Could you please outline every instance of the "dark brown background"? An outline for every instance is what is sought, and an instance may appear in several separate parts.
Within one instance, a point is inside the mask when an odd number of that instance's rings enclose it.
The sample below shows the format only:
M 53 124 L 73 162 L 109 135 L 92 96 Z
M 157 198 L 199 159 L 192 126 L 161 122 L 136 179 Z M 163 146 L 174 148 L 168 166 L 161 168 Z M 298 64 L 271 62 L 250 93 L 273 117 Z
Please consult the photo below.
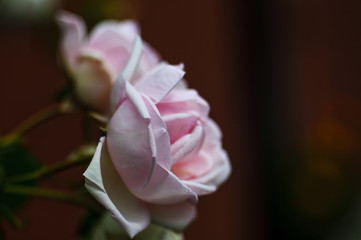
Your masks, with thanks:
M 187 73 L 186 77 L 191 87 L 196 88 L 212 107 L 211 115 L 220 125 L 224 134 L 224 146 L 229 153 L 233 167 L 232 177 L 215 194 L 200 198 L 198 219 L 185 232 L 186 239 L 347 239 L 360 238 L 361 234 L 357 226 L 361 224 L 360 203 L 360 144 L 361 104 L 360 62 L 361 46 L 360 22 L 361 2 L 356 0 L 337 1 L 315 0 L 275 0 L 271 1 L 233 0 L 168 1 L 164 0 L 111 1 L 63 1 L 60 7 L 84 16 L 89 26 L 104 18 L 137 18 L 141 26 L 143 38 L 158 50 L 166 60 L 174 64 L 184 62 Z M 56 60 L 57 28 L 49 19 L 38 22 L 28 19 L 24 21 L 3 17 L 0 30 L 1 80 L 0 110 L 1 114 L 0 134 L 5 134 L 24 118 L 52 102 L 52 93 L 65 83 Z M 83 210 L 76 207 L 42 199 L 35 199 L 25 208 L 20 211 L 19 216 L 30 224 L 27 230 L 18 233 L 5 223 L 8 239 L 74 239 Z M 31 132 L 26 141 L 27 146 L 43 163 L 52 163 L 64 159 L 73 148 L 84 141 L 80 131 L 82 116 L 76 114 L 55 119 Z M 59 177 L 78 180 L 83 169 L 76 169 Z

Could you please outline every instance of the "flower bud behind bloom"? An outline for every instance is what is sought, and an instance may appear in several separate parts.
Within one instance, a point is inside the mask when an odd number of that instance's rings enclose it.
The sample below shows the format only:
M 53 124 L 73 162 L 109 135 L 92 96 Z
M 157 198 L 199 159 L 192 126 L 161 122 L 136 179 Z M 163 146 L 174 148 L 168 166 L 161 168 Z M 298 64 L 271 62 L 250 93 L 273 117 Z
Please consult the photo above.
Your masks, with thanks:
M 109 100 L 112 86 L 116 78 L 121 72 L 128 61 L 135 40 L 140 33 L 138 26 L 135 22 L 130 20 L 124 21 L 109 20 L 99 23 L 87 37 L 86 32 L 86 27 L 84 21 L 76 15 L 63 11 L 58 13 L 56 19 L 62 31 L 62 37 L 60 49 L 63 60 L 67 71 L 73 81 L 77 98 L 86 106 L 101 113 L 109 113 Z M 156 51 L 147 44 L 145 42 L 138 68 L 135 74 L 140 76 L 158 63 L 160 59 Z

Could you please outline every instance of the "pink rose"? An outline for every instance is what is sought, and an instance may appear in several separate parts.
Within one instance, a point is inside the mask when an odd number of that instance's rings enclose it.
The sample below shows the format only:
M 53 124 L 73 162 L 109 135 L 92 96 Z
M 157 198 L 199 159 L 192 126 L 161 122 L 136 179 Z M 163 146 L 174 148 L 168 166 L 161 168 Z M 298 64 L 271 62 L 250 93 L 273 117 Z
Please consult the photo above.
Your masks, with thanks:
M 127 63 L 133 46 L 133 42 L 139 34 L 139 30 L 137 24 L 133 21 L 121 21 L 111 20 L 105 21 L 97 25 L 88 37 L 86 35 L 86 26 L 81 18 L 73 14 L 66 12 L 60 12 L 57 16 L 57 22 L 61 26 L 62 30 L 61 53 L 67 69 L 74 81 L 75 92 L 80 101 L 92 109 L 105 113 L 107 112 L 109 105 L 109 98 L 112 86 L 115 80 Z M 156 52 L 149 45 L 145 44 L 136 75 L 141 75 L 157 64 L 160 58 Z
M 132 237 L 147 227 L 152 222 L 180 231 L 195 217 L 195 205 L 198 200 L 198 196 L 214 192 L 229 176 L 231 169 L 228 157 L 221 144 L 221 133 L 217 125 L 208 117 L 209 107 L 206 101 L 194 90 L 176 87 L 183 77 L 184 73 L 181 66 L 172 66 L 165 63 L 160 63 L 140 78 L 134 77 L 140 56 L 141 42 L 137 41 L 129 63 L 117 80 L 112 93 L 112 107 L 115 111 L 108 124 L 106 137 L 101 139 L 94 157 L 88 169 L 84 174 L 88 191 L 111 212 L 113 217 L 125 230 Z

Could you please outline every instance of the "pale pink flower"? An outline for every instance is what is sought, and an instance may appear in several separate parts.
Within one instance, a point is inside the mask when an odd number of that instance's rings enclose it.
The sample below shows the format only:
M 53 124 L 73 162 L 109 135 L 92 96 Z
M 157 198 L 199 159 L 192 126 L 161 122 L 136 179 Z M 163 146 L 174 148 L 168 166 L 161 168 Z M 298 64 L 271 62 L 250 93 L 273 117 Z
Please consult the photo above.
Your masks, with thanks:
M 131 20 L 123 21 L 109 20 L 99 23 L 87 37 L 86 32 L 86 27 L 84 22 L 79 16 L 63 11 L 59 12 L 56 19 L 62 30 L 61 50 L 61 54 L 67 70 L 69 74 L 73 79 L 76 95 L 81 102 L 89 107 L 102 113 L 106 113 L 109 109 L 109 102 L 111 89 L 116 78 L 123 69 L 128 61 L 133 45 L 135 39 L 140 33 L 137 23 Z M 145 44 L 136 74 L 140 76 L 158 63 L 160 59 L 156 51 L 151 48 L 148 44 L 144 43 Z
M 182 79 L 184 74 L 182 66 L 172 66 L 162 62 L 138 79 L 135 74 L 141 54 L 141 40 L 136 42 L 130 60 L 115 84 L 111 97 L 111 108 L 114 112 L 107 127 L 107 136 L 101 139 L 94 157 L 88 169 L 84 174 L 86 178 L 86 187 L 92 195 L 110 211 L 113 217 L 125 230 L 132 237 L 147 227 L 151 221 L 176 230 L 181 231 L 195 216 L 195 205 L 198 200 L 198 196 L 214 192 L 220 184 L 228 178 L 231 170 L 229 159 L 221 144 L 221 133 L 217 125 L 208 117 L 209 107 L 206 101 L 198 95 L 197 91 L 184 88 L 175 88 Z

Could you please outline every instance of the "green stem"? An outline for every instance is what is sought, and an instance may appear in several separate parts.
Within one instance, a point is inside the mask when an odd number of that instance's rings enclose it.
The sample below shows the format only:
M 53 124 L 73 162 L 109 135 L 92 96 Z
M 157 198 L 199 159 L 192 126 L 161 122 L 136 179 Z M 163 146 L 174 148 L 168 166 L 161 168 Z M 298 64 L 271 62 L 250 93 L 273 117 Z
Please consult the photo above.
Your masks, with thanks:
M 1 213 L 4 215 L 12 226 L 17 229 L 20 230 L 24 229 L 24 223 L 10 210 L 7 206 L 3 205 L 1 205 L 0 208 Z
M 19 195 L 23 195 L 36 197 L 40 197 L 48 199 L 61 201 L 73 204 L 82 206 L 87 208 L 92 209 L 92 206 L 88 203 L 81 197 L 77 195 L 61 191 L 55 190 L 36 187 L 20 186 L 10 186 L 10 185 L 4 187 L 3 192 L 5 193 Z
M 90 112 L 89 111 L 88 116 L 91 118 L 95 120 L 100 123 L 105 125 L 107 123 L 108 119 L 106 116 L 99 114 L 95 112 Z
M 17 139 L 25 134 L 40 124 L 48 120 L 49 120 L 58 115 L 67 112 L 59 105 L 52 105 L 41 110 L 32 115 L 17 126 L 13 131 L 8 134 L 6 138 L 9 141 Z
M 32 172 L 27 173 L 15 176 L 5 179 L 4 184 L 11 184 L 33 180 L 39 180 L 54 174 L 74 167 L 83 165 L 89 163 L 95 151 L 95 146 L 91 145 L 87 145 L 82 147 L 81 147 L 70 155 L 67 159 L 61 162 L 56 163 L 50 166 L 45 166 L 39 169 Z

